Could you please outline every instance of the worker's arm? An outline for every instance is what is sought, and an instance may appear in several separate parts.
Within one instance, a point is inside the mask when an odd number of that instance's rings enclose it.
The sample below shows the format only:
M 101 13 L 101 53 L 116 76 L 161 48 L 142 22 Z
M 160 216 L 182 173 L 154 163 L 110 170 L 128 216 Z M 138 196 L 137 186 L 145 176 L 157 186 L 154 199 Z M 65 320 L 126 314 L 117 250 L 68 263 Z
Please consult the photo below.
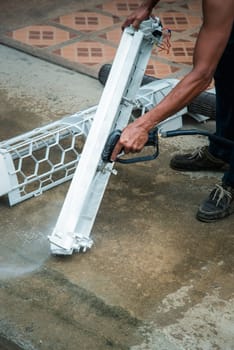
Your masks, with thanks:
M 213 77 L 215 70 L 229 39 L 234 19 L 234 4 L 233 0 L 203 0 L 203 23 L 200 30 L 195 47 L 194 54 L 192 71 L 186 75 L 166 97 L 154 108 L 139 118 L 124 129 L 118 142 L 112 154 L 111 160 L 115 160 L 120 151 L 124 148 L 125 153 L 134 152 L 140 152 L 147 140 L 149 130 L 159 123 L 180 110 L 184 107 L 199 94 L 208 87 Z
M 125 21 L 122 26 L 122 29 L 131 25 L 136 29 L 138 29 L 141 22 L 149 18 L 153 9 L 160 0 L 146 0 L 131 14 L 129 15 Z

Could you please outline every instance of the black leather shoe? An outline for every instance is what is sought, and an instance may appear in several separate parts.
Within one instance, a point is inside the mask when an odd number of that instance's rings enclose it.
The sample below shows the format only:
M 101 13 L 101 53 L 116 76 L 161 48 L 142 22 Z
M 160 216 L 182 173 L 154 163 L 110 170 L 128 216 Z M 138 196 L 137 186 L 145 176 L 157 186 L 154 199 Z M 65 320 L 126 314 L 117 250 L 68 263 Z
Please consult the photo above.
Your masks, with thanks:
M 224 171 L 228 170 L 229 165 L 220 159 L 217 158 L 212 155 L 208 150 L 208 146 L 205 146 L 201 148 L 196 150 L 192 153 L 188 153 L 183 155 L 176 155 L 171 159 L 170 164 L 171 168 L 176 170 L 185 171 L 220 171 L 224 172 Z
M 228 216 L 234 213 L 234 188 L 226 186 L 224 185 L 217 185 L 211 192 L 209 196 L 200 206 L 196 216 L 198 220 L 205 222 L 213 222 Z

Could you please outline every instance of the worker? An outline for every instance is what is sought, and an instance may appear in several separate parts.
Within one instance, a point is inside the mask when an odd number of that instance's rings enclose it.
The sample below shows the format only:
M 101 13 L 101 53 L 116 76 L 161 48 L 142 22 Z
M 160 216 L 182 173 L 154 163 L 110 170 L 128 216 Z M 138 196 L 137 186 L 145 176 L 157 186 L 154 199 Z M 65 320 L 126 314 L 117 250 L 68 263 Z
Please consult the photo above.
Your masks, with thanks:
M 193 66 L 191 70 L 160 103 L 124 128 L 120 138 L 111 155 L 111 160 L 115 161 L 122 148 L 125 153 L 134 152 L 140 152 L 148 139 L 148 132 L 158 124 L 186 106 L 198 95 L 208 88 L 214 77 L 216 96 L 216 130 L 214 134 L 234 141 L 234 0 L 202 0 L 203 21 L 195 45 L 193 57 Z M 177 155 L 172 158 L 170 164 L 172 168 L 182 171 L 203 171 L 210 170 L 223 172 L 222 180 L 214 188 L 199 207 L 196 216 L 198 220 L 205 222 L 212 222 L 228 216 L 234 212 L 234 147 L 227 147 L 223 144 L 210 141 L 208 146 L 198 149 L 191 153 Z M 145 0 L 133 13 L 129 15 L 123 24 L 123 28 L 131 25 L 137 30 L 141 22 L 149 18 L 153 9 L 160 0 Z

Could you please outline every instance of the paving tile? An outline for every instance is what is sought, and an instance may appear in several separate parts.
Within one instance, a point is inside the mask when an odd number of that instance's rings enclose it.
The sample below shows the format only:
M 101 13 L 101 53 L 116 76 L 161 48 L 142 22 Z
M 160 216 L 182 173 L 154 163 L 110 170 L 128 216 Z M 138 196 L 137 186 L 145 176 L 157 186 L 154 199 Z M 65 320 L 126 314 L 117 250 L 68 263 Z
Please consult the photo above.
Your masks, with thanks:
M 177 68 L 170 65 L 166 63 L 163 63 L 158 60 L 156 60 L 150 59 L 145 72 L 147 75 L 154 76 L 158 78 L 167 77 L 169 76 L 173 73 L 178 72 L 180 68 L 178 66 Z
M 160 17 L 164 27 L 170 28 L 173 31 L 186 31 L 184 30 L 195 28 L 201 24 L 201 20 L 199 17 L 181 13 L 177 12 L 160 12 Z
M 104 11 L 106 11 L 120 17 L 125 17 L 129 15 L 132 12 L 137 9 L 142 2 L 141 0 L 130 0 L 126 1 L 116 0 L 111 1 L 104 3 L 100 6 L 97 7 L 101 8 Z
M 69 14 L 65 15 L 55 19 L 54 21 L 64 26 L 83 32 L 95 32 L 103 29 L 109 27 L 113 26 L 116 22 L 120 22 L 120 18 L 119 20 L 118 17 L 110 15 L 111 16 L 106 16 L 106 15 L 95 12 L 87 11 L 78 11 L 80 12 L 76 12 Z
M 117 46 L 118 46 L 119 43 L 121 38 L 122 32 L 121 28 L 119 27 L 117 27 L 99 35 L 99 37 L 107 40 L 111 42 Z
M 79 70 L 82 66 L 84 72 L 87 66 L 93 76 L 97 76 L 100 66 L 106 63 L 112 63 L 122 34 L 121 25 L 125 18 L 141 4 L 142 0 L 114 0 L 108 1 L 100 0 L 100 4 L 91 6 L 87 2 L 87 10 L 81 10 L 70 13 L 65 13 L 57 18 L 52 18 L 42 25 L 35 23 L 35 25 L 17 29 L 9 33 L 4 33 L 7 38 L 7 44 L 18 47 L 29 52 L 31 50 L 39 56 L 50 60 L 55 63 L 66 65 L 71 68 Z M 201 0 L 165 0 L 158 4 L 157 8 L 154 12 L 162 21 L 164 28 L 168 28 L 172 31 L 170 52 L 164 51 L 159 48 L 153 50 L 151 58 L 146 69 L 146 73 L 161 78 L 170 76 L 179 78 L 183 76 L 185 71 L 185 67 L 189 68 L 192 64 L 192 58 L 195 42 L 201 22 Z
M 68 45 L 54 51 L 54 54 L 61 56 L 66 59 L 73 62 L 77 62 L 81 64 L 87 65 L 89 66 L 100 65 L 104 62 L 108 62 L 113 60 L 116 52 L 116 48 L 94 41 L 88 40 L 86 41 L 80 41 L 73 44 Z
M 166 59 L 167 60 L 172 63 L 176 62 L 177 63 L 189 64 L 190 65 L 192 64 L 192 60 L 194 48 L 194 43 L 190 42 L 176 41 L 178 42 L 171 42 L 171 47 L 169 52 L 167 53 L 166 51 L 162 51 L 157 54 L 157 50 L 153 50 L 153 56 L 155 52 L 155 54 Z
M 28 45 L 36 47 L 48 47 L 56 45 L 69 40 L 75 37 L 78 37 L 78 35 L 71 32 L 60 29 L 52 26 L 44 25 L 36 25 L 34 26 L 30 26 L 20 29 L 14 31 L 7 34 L 7 35 L 15 40 Z

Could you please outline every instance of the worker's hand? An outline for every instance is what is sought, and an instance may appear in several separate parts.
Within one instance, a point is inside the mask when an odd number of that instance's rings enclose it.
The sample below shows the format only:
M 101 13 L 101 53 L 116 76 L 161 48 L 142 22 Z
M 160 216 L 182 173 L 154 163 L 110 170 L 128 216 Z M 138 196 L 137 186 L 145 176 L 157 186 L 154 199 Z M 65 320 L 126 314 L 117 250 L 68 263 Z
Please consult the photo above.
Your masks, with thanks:
M 119 154 L 120 154 L 123 150 L 126 154 L 131 152 L 132 153 L 139 152 L 141 151 L 148 140 L 148 132 L 141 126 L 136 125 L 134 122 L 130 124 L 122 131 L 120 138 L 115 147 L 112 153 L 111 157 L 111 161 L 115 161 L 118 155 Z
M 151 10 L 147 7 L 143 5 L 141 5 L 141 6 L 130 15 L 129 15 L 125 21 L 122 25 L 122 30 L 131 25 L 136 29 L 139 29 L 139 27 L 142 21 L 149 19 L 151 12 Z

